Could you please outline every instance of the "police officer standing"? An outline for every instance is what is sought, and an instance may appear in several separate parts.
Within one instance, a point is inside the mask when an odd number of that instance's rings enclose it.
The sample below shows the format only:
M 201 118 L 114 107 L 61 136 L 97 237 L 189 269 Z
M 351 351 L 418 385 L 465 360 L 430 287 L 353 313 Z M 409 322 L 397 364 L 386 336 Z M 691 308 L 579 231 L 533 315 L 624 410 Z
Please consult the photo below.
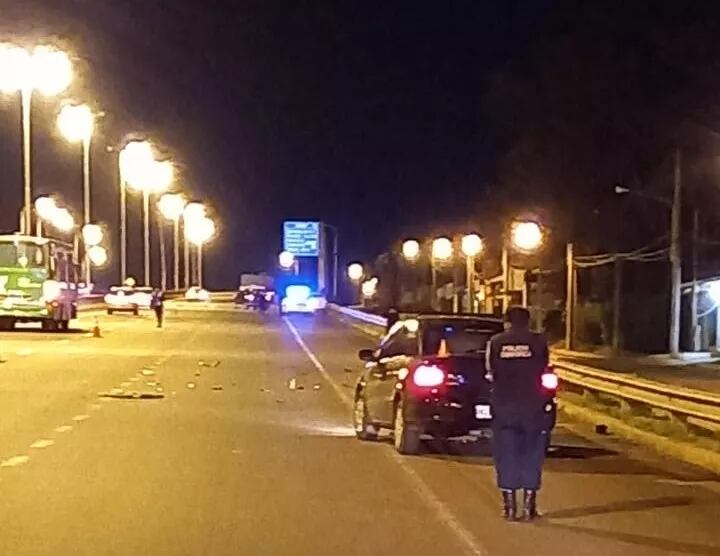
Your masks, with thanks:
M 162 328 L 163 323 L 164 311 L 164 292 L 157 288 L 153 290 L 150 305 L 155 313 L 158 328 Z
M 536 497 L 541 484 L 542 467 L 546 449 L 547 433 L 541 377 L 549 362 L 549 351 L 547 342 L 543 336 L 529 330 L 530 313 L 527 309 L 520 307 L 511 307 L 505 316 L 510 328 L 490 339 L 487 351 L 487 378 L 493 382 L 491 402 L 493 419 L 493 453 L 498 485 L 502 493 L 504 508 L 503 516 L 510 521 L 517 518 L 516 491 L 522 489 L 524 493 L 523 519 L 529 521 L 538 517 Z

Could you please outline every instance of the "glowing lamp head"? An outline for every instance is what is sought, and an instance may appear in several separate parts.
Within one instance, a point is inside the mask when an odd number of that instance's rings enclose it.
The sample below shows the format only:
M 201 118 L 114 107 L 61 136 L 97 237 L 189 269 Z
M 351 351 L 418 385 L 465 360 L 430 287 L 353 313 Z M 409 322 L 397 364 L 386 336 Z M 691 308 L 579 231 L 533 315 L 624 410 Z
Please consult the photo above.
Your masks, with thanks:
M 200 219 L 206 216 L 206 207 L 202 203 L 196 202 L 191 202 L 186 205 L 183 211 L 183 218 L 187 227 L 189 222 Z
M 174 179 L 174 167 L 172 162 L 168 160 L 163 161 L 156 161 L 150 165 L 146 189 L 153 193 L 157 193 L 165 191 L 170 187 Z
M 93 266 L 97 267 L 101 267 L 105 265 L 108 260 L 108 256 L 107 251 L 104 247 L 97 245 L 93 245 L 88 251 L 88 257 Z
M 43 196 L 37 198 L 34 203 L 36 211 L 39 217 L 43 220 L 51 220 L 58 209 L 55 199 L 49 196 Z
M 185 227 L 185 235 L 188 240 L 195 245 L 199 246 L 207 242 L 215 235 L 216 229 L 214 221 L 204 215 L 202 218 L 196 219 L 186 222 Z
M 468 257 L 475 257 L 482 251 L 483 247 L 483 243 L 482 239 L 479 235 L 475 234 L 469 234 L 462 237 L 461 242 L 461 249 L 464 255 Z
M 30 69 L 33 88 L 39 90 L 43 95 L 50 96 L 56 95 L 67 89 L 72 81 L 73 75 L 72 63 L 69 57 L 66 53 L 51 46 L 44 45 L 40 45 L 33 50 Z
M 158 204 L 159 210 L 166 219 L 176 221 L 181 217 L 185 204 L 185 200 L 181 194 L 176 194 L 166 193 L 160 197 Z
M 130 141 L 122 150 L 119 155 L 119 165 L 122 178 L 131 189 L 141 190 L 145 188 L 152 170 L 152 166 L 155 164 L 154 155 L 151 143 L 147 141 Z
M 451 258 L 453 253 L 453 248 L 452 243 L 449 238 L 444 237 L 440 237 L 435 239 L 432 244 L 432 255 L 434 259 L 441 260 L 447 260 Z
M 403 242 L 402 247 L 402 251 L 403 257 L 407 260 L 413 260 L 417 259 L 420 253 L 420 245 L 418 241 L 413 239 L 410 239 Z
M 102 227 L 96 224 L 85 224 L 82 229 L 82 236 L 84 242 L 87 247 L 92 247 L 98 245 L 102 242 L 104 235 Z
M 71 142 L 79 142 L 89 140 L 92 135 L 94 127 L 94 116 L 89 106 L 84 104 L 74 105 L 64 105 L 58 116 L 58 127 L 65 138 Z
M 361 287 L 361 291 L 364 297 L 369 298 L 373 297 L 377 293 L 378 279 L 373 277 L 372 279 L 366 281 L 362 283 Z
M 5 43 L 0 45 L 0 90 L 4 93 L 13 93 L 30 86 L 31 80 L 28 69 L 30 67 L 31 59 L 30 53 L 23 48 L 15 45 Z
M 543 239 L 543 233 L 539 224 L 531 221 L 514 222 L 511 229 L 511 240 L 514 247 L 521 251 L 530 252 L 536 250 L 542 245 Z
M 74 219 L 72 215 L 67 208 L 58 208 L 53 214 L 51 222 L 54 227 L 61 231 L 65 232 L 69 232 L 74 228 L 75 224 Z
M 347 273 L 350 280 L 357 282 L 361 280 L 364 275 L 364 269 L 362 264 L 358 263 L 353 263 L 348 266 Z
M 290 269 L 295 263 L 295 256 L 288 251 L 282 251 L 278 256 L 278 262 L 281 268 L 286 269 Z

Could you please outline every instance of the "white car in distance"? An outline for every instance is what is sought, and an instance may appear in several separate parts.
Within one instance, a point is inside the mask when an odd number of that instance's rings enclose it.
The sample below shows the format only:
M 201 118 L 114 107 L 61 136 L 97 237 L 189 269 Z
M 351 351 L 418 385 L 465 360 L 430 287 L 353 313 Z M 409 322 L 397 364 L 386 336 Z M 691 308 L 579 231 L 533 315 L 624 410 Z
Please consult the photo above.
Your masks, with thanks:
M 129 312 L 138 315 L 140 309 L 149 309 L 152 297 L 152 288 L 147 287 L 113 286 L 104 298 L 106 305 L 107 313 L 112 314 L 118 312 Z
M 193 286 L 186 291 L 185 296 L 185 301 L 197 301 L 206 302 L 210 301 L 210 295 L 208 291 L 202 288 L 195 286 Z

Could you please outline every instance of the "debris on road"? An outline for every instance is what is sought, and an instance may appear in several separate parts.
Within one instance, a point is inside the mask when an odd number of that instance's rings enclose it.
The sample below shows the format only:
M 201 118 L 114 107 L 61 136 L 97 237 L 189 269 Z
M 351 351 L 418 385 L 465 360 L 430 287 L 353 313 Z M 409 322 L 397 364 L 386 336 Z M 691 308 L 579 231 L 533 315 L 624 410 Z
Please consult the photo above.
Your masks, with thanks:
M 157 399 L 164 398 L 164 394 L 159 392 L 139 392 L 135 391 L 131 392 L 124 392 L 116 393 L 112 392 L 103 392 L 99 393 L 99 397 L 119 399 Z
M 203 360 L 198 360 L 198 365 L 202 367 L 210 367 L 214 368 L 219 366 L 220 365 L 220 361 L 219 360 L 215 360 L 207 362 Z
M 144 376 L 151 376 L 155 375 L 155 372 L 152 370 L 147 368 L 143 368 L 140 373 Z
M 224 389 L 222 385 L 218 384 L 216 384 L 212 386 L 212 389 L 216 391 L 219 391 Z
M 158 382 L 156 381 L 148 381 L 147 380 L 146 385 L 150 387 L 154 387 L 158 385 Z
M 288 384 L 288 388 L 291 390 L 295 390 L 297 387 L 297 382 L 295 378 L 292 378 L 289 382 Z
M 276 399 L 276 403 L 280 404 L 285 403 L 285 400 L 281 399 Z
M 344 368 L 344 371 L 347 373 L 353 373 L 353 369 L 349 368 L 345 367 L 347 368 Z
M 188 382 L 186 385 L 188 389 L 194 389 L 196 388 L 196 384 L 193 382 Z
M 608 427 L 606 424 L 597 424 L 595 427 L 595 432 L 600 435 L 605 435 L 609 434 Z
M 198 370 L 194 373 L 196 377 L 202 376 L 201 375 L 201 374 L 199 370 Z
M 271 391 L 270 389 L 262 387 L 259 391 L 263 393 L 270 393 Z
M 317 383 L 318 384 L 314 384 L 313 387 L 314 390 L 320 390 L 321 388 L 321 384 Z

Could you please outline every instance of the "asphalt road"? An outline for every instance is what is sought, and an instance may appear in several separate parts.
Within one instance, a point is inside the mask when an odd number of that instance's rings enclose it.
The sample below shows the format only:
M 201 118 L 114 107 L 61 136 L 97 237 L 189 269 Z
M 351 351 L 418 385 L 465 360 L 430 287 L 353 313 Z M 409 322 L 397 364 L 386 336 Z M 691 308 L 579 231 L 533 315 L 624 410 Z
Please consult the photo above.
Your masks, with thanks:
M 547 462 L 541 505 L 546 517 L 534 525 L 503 523 L 487 445 L 455 443 L 447 454 L 429 452 L 415 457 L 398 457 L 389 442 L 362 443 L 353 437 L 349 406 L 355 374 L 344 370 L 357 367 L 355 351 L 374 342 L 357 331 L 332 320 L 294 317 L 289 320 L 234 311 L 221 303 L 200 311 L 180 302 L 168 311 L 166 328 L 158 330 L 149 316 L 97 316 L 103 338 L 88 335 L 95 315 L 85 314 L 78 331 L 61 335 L 26 331 L 0 334 L 0 408 L 0 554 L 85 555 L 439 555 L 520 554 L 605 555 L 720 554 L 720 484 L 717 477 L 653 455 L 611 437 L 595 437 L 590 427 L 562 419 L 555 441 L 558 447 Z M 165 396 L 158 399 L 126 399 L 135 392 Z M 287 382 L 293 378 L 304 389 L 290 390 Z

